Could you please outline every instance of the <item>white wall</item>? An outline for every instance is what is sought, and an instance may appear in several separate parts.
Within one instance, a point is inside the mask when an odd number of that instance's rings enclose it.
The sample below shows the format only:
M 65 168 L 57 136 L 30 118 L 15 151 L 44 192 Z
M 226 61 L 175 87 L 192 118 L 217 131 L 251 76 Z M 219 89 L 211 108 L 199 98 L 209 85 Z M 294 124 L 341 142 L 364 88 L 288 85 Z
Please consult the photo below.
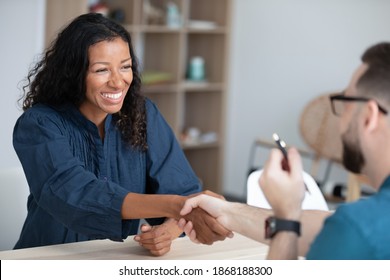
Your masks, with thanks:
M 26 77 L 28 69 L 33 60 L 43 49 L 44 29 L 44 12 L 45 0 L 0 0 L 0 35 L 1 39 L 0 50 L 0 58 L 1 64 L 0 71 L 2 103 L 0 101 L 0 126 L 2 131 L 0 134 L 0 168 L 17 166 L 21 165 L 14 151 L 12 144 L 12 135 L 13 127 L 21 111 L 18 106 L 17 101 L 21 95 L 20 82 Z
M 0 35 L 1 39 L 0 50 L 0 59 L 1 63 L 0 72 L 1 95 L 2 97 L 0 104 L 0 125 L 1 129 L 0 138 L 0 168 L 3 175 L 7 172 L 7 176 L 2 177 L 3 181 L 0 181 L 0 195 L 2 198 L 0 205 L 1 220 L 2 231 L 7 228 L 7 232 L 0 232 L 0 250 L 12 249 L 16 242 L 24 221 L 27 210 L 26 205 L 26 197 L 28 190 L 22 183 L 19 187 L 11 185 L 14 181 L 23 183 L 23 178 L 16 179 L 11 177 L 16 171 L 10 168 L 20 166 L 20 164 L 12 145 L 12 134 L 14 125 L 17 119 L 22 112 L 19 108 L 17 102 L 21 94 L 20 86 L 19 84 L 27 74 L 27 70 L 34 59 L 43 49 L 45 0 L 0 0 Z M 7 199 L 13 202 L 8 203 Z
M 305 104 L 317 95 L 341 89 L 345 87 L 354 69 L 360 62 L 360 56 L 367 47 L 379 41 L 390 40 L 390 18 L 388 14 L 390 10 L 390 0 L 322 0 L 318 1 L 304 0 L 240 0 L 234 2 L 232 30 L 230 77 L 230 91 L 228 99 L 226 161 L 224 180 L 225 194 L 242 197 L 245 193 L 245 181 L 248 170 L 250 146 L 255 138 L 259 137 L 271 140 L 273 132 L 277 132 L 288 144 L 305 147 L 299 132 L 299 116 Z

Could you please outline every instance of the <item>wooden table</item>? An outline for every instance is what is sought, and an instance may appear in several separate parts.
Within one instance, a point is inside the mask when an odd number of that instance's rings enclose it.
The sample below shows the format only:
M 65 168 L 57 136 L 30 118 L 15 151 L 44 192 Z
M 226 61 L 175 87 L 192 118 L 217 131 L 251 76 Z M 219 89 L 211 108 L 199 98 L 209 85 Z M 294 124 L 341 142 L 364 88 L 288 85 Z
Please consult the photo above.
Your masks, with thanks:
M 242 259 L 246 260 L 255 259 L 265 259 L 268 251 L 268 245 L 254 241 L 236 233 L 233 238 L 217 242 L 212 245 L 206 245 L 196 244 L 190 241 L 188 237 L 179 238 L 174 240 L 170 252 L 163 256 L 159 257 L 153 256 L 134 241 L 132 236 L 128 237 L 124 242 L 116 242 L 108 240 L 97 240 L 57 245 L 5 251 L 0 251 L 0 259 L 4 260 L 23 259 L 21 260 L 34 259 L 42 259 L 46 260 L 50 259 L 65 260 L 96 260 L 100 259 L 111 260 L 204 260 L 229 260 Z

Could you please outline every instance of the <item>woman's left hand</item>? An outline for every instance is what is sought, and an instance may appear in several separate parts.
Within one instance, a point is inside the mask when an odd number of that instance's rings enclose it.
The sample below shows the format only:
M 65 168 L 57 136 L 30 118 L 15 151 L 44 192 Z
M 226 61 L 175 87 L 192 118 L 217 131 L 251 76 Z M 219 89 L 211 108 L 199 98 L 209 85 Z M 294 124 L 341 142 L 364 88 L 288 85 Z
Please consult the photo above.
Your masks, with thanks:
M 157 256 L 161 256 L 169 252 L 171 247 L 172 241 L 179 236 L 183 231 L 177 226 L 177 222 L 173 219 L 169 219 L 162 224 L 156 226 L 152 226 L 145 224 L 141 225 L 141 233 L 135 236 L 134 240 L 138 242 L 141 246 L 150 251 L 153 255 Z

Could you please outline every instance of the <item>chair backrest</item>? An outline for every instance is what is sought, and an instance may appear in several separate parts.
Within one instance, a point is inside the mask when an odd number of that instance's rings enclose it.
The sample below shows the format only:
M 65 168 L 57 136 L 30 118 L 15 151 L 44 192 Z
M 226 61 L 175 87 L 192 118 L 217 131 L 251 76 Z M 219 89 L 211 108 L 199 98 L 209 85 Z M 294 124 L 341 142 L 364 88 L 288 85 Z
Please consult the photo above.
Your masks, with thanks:
M 312 176 L 305 172 L 303 172 L 304 181 L 308 189 L 306 192 L 305 197 L 302 203 L 302 209 L 328 210 L 329 210 L 328 206 L 322 193 Z M 259 185 L 259 179 L 263 170 L 258 170 L 251 173 L 248 178 L 247 183 L 247 204 L 253 206 L 264 208 L 271 209 L 271 207 L 268 202 Z
M 329 98 L 329 94 L 323 94 L 310 101 L 304 108 L 300 117 L 300 133 L 305 143 L 317 154 L 322 157 L 341 163 L 342 153 L 342 143 L 338 128 L 339 122 L 339 118 L 333 114 Z
M 0 169 L 0 250 L 9 250 L 13 248 L 18 239 L 25 219 L 27 214 L 27 198 L 29 194 L 29 188 L 22 167 L 16 167 L 14 168 L 10 168 Z

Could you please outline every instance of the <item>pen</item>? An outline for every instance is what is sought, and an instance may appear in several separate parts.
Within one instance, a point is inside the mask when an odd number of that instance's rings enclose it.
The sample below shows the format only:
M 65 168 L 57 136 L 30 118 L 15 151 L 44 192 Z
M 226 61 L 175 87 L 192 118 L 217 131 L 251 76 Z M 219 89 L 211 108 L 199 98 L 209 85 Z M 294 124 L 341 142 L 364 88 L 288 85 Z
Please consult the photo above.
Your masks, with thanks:
M 279 138 L 278 134 L 274 133 L 273 136 L 273 138 L 279 148 L 283 154 L 284 157 L 286 161 L 288 161 L 286 147 L 286 143 L 282 140 Z
M 286 143 L 282 140 L 280 138 L 277 133 L 273 133 L 273 138 L 276 143 L 278 147 L 281 151 L 283 154 L 284 158 L 284 162 L 282 163 L 283 169 L 289 171 L 288 157 L 287 156 Z M 307 192 L 310 193 L 310 192 L 305 182 L 304 181 L 304 185 L 305 187 Z

